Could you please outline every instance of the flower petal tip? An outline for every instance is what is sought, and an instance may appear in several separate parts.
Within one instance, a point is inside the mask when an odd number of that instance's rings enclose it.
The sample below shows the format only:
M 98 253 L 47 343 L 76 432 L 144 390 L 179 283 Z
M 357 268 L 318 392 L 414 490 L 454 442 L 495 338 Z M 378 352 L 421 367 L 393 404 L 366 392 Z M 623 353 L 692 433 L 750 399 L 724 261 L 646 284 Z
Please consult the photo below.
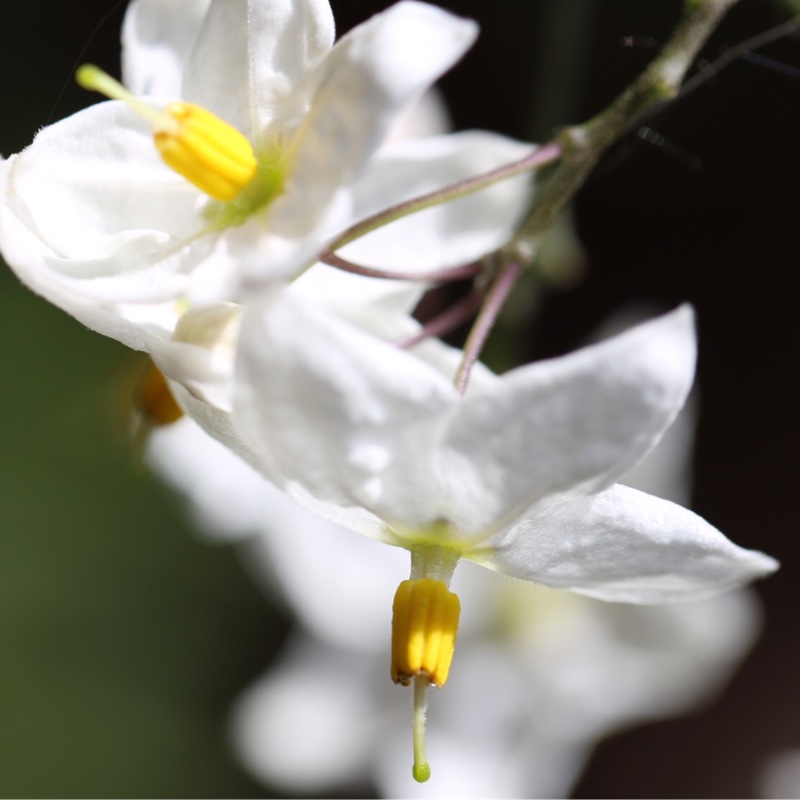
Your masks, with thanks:
M 779 561 L 759 551 L 750 551 L 751 558 L 750 563 L 754 579 L 763 578 L 767 577 L 777 571 L 781 566 Z
M 479 25 L 473 20 L 455 15 L 436 6 L 414 0 L 405 0 L 389 8 L 382 16 L 391 19 L 392 25 L 399 28 L 403 25 L 408 33 L 415 32 L 426 39 L 434 36 L 438 41 L 438 52 L 437 59 L 444 63 L 449 61 L 449 66 L 456 62 L 473 44 L 479 34 Z M 418 51 L 425 52 L 417 37 L 408 36 L 405 41 L 416 41 Z

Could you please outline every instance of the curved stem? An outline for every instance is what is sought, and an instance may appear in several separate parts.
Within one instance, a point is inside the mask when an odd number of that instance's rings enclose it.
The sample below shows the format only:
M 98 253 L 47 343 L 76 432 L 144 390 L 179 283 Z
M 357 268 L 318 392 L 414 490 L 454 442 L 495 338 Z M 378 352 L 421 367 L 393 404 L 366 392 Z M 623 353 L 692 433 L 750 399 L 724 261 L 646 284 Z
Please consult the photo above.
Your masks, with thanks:
M 466 389 L 472 367 L 479 357 L 488 336 L 495 323 L 501 309 L 510 292 L 523 270 L 521 263 L 517 261 L 510 261 L 504 265 L 488 292 L 483 306 L 465 344 L 463 358 L 455 377 L 454 384 L 459 393 L 463 395 Z
M 481 260 L 468 264 L 436 271 L 418 272 L 420 273 L 394 271 L 360 265 L 342 258 L 329 250 L 320 255 L 318 261 L 350 273 L 373 278 L 409 281 L 414 282 L 443 283 L 475 277 L 485 266 Z
M 440 337 L 452 331 L 474 314 L 480 307 L 482 299 L 482 293 L 476 290 L 472 291 L 449 308 L 426 323 L 418 333 L 408 339 L 397 344 L 400 348 L 407 349 L 430 337 Z
M 529 156 L 470 179 L 465 180 L 444 188 L 398 204 L 365 219 L 349 228 L 337 237 L 328 247 L 328 251 L 334 251 L 359 238 L 389 223 L 427 208 L 448 202 L 481 190 L 499 181 L 528 172 L 559 159 L 562 154 L 562 144 L 557 141 L 553 141 L 533 151 Z

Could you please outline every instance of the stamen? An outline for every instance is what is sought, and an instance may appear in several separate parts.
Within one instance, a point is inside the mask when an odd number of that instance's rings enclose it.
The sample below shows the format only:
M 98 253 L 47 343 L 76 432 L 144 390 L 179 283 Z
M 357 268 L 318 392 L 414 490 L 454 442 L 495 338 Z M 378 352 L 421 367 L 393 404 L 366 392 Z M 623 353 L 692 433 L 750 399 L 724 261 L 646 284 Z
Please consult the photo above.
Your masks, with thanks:
M 166 164 L 211 197 L 223 201 L 233 200 L 255 177 L 258 171 L 258 163 L 251 144 L 243 134 L 208 110 L 191 103 L 175 102 L 162 109 L 155 109 L 135 97 L 121 84 L 93 65 L 83 65 L 76 73 L 76 80 L 82 87 L 99 92 L 111 98 L 122 101 L 153 124 L 154 143 Z
M 76 81 L 82 88 L 102 94 L 109 98 L 122 101 L 133 110 L 157 126 L 167 125 L 171 124 L 168 116 L 161 110 L 152 107 L 141 101 L 120 83 L 96 66 L 91 64 L 80 65 L 76 71 L 75 76 Z
M 425 725 L 426 717 L 428 680 L 424 675 L 419 675 L 414 680 L 413 732 L 413 746 L 414 760 L 412 768 L 412 775 L 416 781 L 422 783 L 427 781 L 431 774 L 431 769 L 427 761 L 425 746 Z
M 167 106 L 165 112 L 179 127 L 176 135 L 170 127 L 154 130 L 155 144 L 166 164 L 203 191 L 218 200 L 227 201 L 234 199 L 239 193 L 257 174 L 258 164 L 251 145 L 244 135 L 202 107 L 190 103 L 176 102 Z
M 424 578 L 403 581 L 398 588 L 393 605 L 391 676 L 394 682 L 407 686 L 414 680 L 413 715 L 413 739 L 414 763 L 412 769 L 413 777 L 419 782 L 427 781 L 431 772 L 425 753 L 425 722 L 428 686 L 432 684 L 440 688 L 446 682 L 453 656 L 460 611 L 460 603 L 457 595 L 449 591 L 446 584 L 439 580 Z
M 453 656 L 460 611 L 460 603 L 457 595 L 449 591 L 443 581 L 429 579 L 402 581 L 395 596 L 393 608 L 391 676 L 394 682 L 407 686 L 415 676 L 423 675 L 434 685 L 441 688 L 446 682 Z
M 134 401 L 134 407 L 137 413 L 133 420 L 132 439 L 134 458 L 134 468 L 137 473 L 144 473 L 144 453 L 148 438 L 155 428 L 171 424 L 183 417 L 183 411 L 177 403 L 162 372 L 154 365 L 151 361 Z
M 164 376 L 155 365 L 151 364 L 140 391 L 137 404 L 139 410 L 150 426 L 162 426 L 170 424 L 181 418 L 185 414 L 175 400 Z

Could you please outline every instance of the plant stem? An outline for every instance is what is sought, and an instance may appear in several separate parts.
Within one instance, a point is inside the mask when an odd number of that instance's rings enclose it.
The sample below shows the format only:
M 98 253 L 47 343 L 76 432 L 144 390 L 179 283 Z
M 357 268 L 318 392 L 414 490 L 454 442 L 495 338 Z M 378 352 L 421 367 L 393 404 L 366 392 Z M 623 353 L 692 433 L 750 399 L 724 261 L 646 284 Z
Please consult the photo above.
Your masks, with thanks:
M 400 348 L 407 349 L 412 347 L 428 338 L 444 336 L 463 323 L 479 309 L 482 299 L 481 293 L 474 288 L 472 291 L 449 308 L 426 323 L 418 333 L 398 344 Z
M 459 393 L 463 395 L 466 389 L 472 367 L 477 360 L 500 311 L 516 281 L 524 269 L 518 261 L 510 261 L 505 264 L 489 290 L 486 299 L 464 346 L 464 356 L 455 377 L 454 384 Z
M 671 38 L 645 71 L 602 112 L 585 123 L 567 128 L 555 140 L 560 146 L 561 159 L 549 179 L 535 197 L 527 217 L 512 241 L 498 252 L 500 262 L 505 264 L 493 286 L 466 342 L 462 362 L 456 375 L 455 386 L 464 394 L 472 366 L 478 358 L 488 335 L 505 300 L 522 269 L 533 262 L 541 239 L 582 185 L 605 150 L 617 139 L 651 112 L 654 107 L 676 96 L 686 73 L 704 44 L 723 16 L 739 0 L 684 0 L 684 13 Z
M 654 107 L 668 101 L 677 95 L 684 77 L 702 47 L 723 16 L 739 0 L 685 0 L 683 16 L 669 41 L 648 68 L 602 112 L 585 123 L 567 128 L 556 139 L 562 146 L 562 158 L 543 190 L 539 192 L 526 219 L 515 238 L 504 250 L 509 258 L 522 260 L 526 264 L 531 262 L 538 247 L 538 239 L 550 226 L 584 182 L 601 156 L 612 143 L 651 112 Z
M 535 150 L 529 155 L 522 159 L 500 167 L 478 176 L 465 180 L 444 188 L 398 204 L 365 219 L 349 228 L 330 243 L 328 250 L 332 252 L 369 233 L 389 223 L 427 208 L 442 204 L 481 190 L 499 181 L 525 173 L 556 160 L 561 156 L 561 146 L 557 141 L 553 141 Z
M 474 277 L 483 270 L 484 264 L 480 261 L 448 268 L 437 271 L 429 271 L 418 273 L 386 270 L 357 264 L 342 258 L 329 250 L 319 256 L 319 261 L 333 267 L 355 274 L 367 277 L 408 281 L 412 282 L 417 281 L 428 284 L 445 283 Z

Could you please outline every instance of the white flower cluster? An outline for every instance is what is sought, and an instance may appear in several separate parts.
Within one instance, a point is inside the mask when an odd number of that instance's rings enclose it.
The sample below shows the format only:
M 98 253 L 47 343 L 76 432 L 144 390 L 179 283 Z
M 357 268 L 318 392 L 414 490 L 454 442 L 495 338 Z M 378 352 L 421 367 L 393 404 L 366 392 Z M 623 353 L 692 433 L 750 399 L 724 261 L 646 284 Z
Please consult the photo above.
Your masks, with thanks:
M 427 4 L 404 0 L 333 43 L 334 27 L 328 0 L 131 0 L 123 30 L 123 92 L 41 131 L 27 149 L 0 164 L 0 250 L 10 266 L 29 287 L 99 332 L 151 354 L 185 413 L 300 505 L 328 520 L 412 553 L 417 577 L 448 581 L 460 558 L 515 577 L 613 602 L 654 603 L 707 598 L 775 570 L 771 557 L 735 546 L 707 522 L 681 506 L 619 484 L 656 445 L 683 405 L 693 381 L 696 346 L 692 311 L 687 306 L 602 343 L 558 359 L 524 366 L 499 377 L 478 365 L 463 396 L 452 384 L 462 354 L 430 338 L 408 348 L 398 347 L 421 331 L 411 313 L 426 284 L 349 275 L 317 262 L 329 242 L 358 221 L 389 207 L 520 159 L 533 148 L 484 131 L 386 141 L 397 120 L 471 46 L 477 26 Z M 338 252 L 357 262 L 414 276 L 478 260 L 507 242 L 531 201 L 529 181 L 517 177 L 373 231 Z M 219 176 L 234 181 L 233 197 L 209 188 Z

